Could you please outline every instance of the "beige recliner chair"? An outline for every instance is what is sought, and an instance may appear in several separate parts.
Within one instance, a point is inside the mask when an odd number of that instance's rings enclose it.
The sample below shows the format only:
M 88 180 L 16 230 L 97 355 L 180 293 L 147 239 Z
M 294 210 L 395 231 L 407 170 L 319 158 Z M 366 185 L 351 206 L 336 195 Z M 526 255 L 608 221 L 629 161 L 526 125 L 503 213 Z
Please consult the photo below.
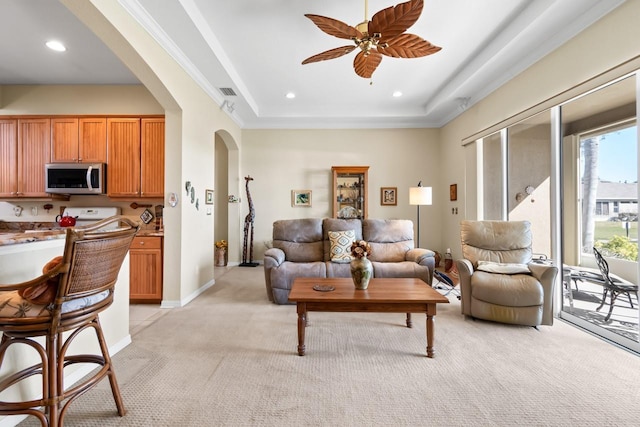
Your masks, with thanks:
M 463 220 L 461 224 L 461 238 L 463 259 L 455 261 L 460 275 L 461 305 L 462 314 L 481 319 L 505 323 L 532 326 L 553 324 L 553 292 L 558 271 L 556 267 L 532 263 L 532 235 L 529 221 L 475 221 Z

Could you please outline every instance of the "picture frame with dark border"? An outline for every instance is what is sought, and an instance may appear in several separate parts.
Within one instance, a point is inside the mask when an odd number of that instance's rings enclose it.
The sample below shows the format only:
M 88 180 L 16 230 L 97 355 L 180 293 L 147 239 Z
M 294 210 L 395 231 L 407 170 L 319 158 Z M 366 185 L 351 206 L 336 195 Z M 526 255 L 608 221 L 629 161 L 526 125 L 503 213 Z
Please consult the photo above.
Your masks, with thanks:
M 210 205 L 214 203 L 213 200 L 214 194 L 214 190 L 206 189 L 205 192 L 205 204 L 206 204 Z
M 312 207 L 312 190 L 291 190 L 291 199 L 292 207 Z
M 457 184 L 451 184 L 450 187 L 450 201 L 456 201 L 457 199 Z
M 397 206 L 397 187 L 381 187 L 380 204 L 383 206 Z

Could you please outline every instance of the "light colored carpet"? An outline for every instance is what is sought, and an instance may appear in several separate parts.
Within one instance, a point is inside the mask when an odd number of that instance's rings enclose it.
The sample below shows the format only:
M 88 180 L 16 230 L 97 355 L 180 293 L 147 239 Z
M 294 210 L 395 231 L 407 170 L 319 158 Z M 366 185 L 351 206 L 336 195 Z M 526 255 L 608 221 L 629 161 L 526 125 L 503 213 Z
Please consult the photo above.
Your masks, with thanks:
M 527 328 L 466 319 L 460 314 L 458 299 L 437 308 L 435 341 L 436 359 L 426 358 L 425 317 L 414 313 L 414 328 L 404 327 L 404 315 L 367 313 L 311 313 L 306 336 L 307 356 L 298 357 L 295 306 L 278 306 L 267 302 L 262 268 L 234 268 L 217 280 L 217 284 L 187 306 L 171 310 L 133 337 L 133 343 L 113 358 L 128 414 L 118 418 L 106 380 L 75 402 L 68 413 L 66 426 L 399 426 L 431 425 L 438 426 L 617 426 L 636 425 L 640 419 L 640 357 L 617 348 L 558 320 L 553 327 Z M 32 419 L 23 425 L 38 425 Z

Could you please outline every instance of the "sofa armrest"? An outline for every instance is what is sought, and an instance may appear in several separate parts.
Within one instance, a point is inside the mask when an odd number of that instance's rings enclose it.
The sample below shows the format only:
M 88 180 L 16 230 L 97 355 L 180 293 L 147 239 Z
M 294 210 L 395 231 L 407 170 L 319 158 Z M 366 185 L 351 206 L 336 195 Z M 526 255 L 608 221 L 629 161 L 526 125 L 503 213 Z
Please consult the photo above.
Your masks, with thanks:
M 461 313 L 464 315 L 471 315 L 471 277 L 474 272 L 474 268 L 471 262 L 465 259 L 460 259 L 455 261 L 459 276 L 460 284 L 461 306 Z
M 265 251 L 264 255 L 264 259 L 265 267 L 269 263 L 271 268 L 276 267 L 282 264 L 285 260 L 285 252 L 278 248 L 270 248 Z
M 405 255 L 405 261 L 411 261 L 416 263 L 421 266 L 427 267 L 429 272 L 428 281 L 429 286 L 433 283 L 433 275 L 435 268 L 435 252 L 427 249 L 421 248 L 414 248 L 407 251 Z
M 528 266 L 533 276 L 539 281 L 543 288 L 544 295 L 542 325 L 552 325 L 554 312 L 553 308 L 555 284 L 558 273 L 558 267 L 535 263 L 530 263 Z
M 267 294 L 269 301 L 273 302 L 274 300 L 273 293 L 271 285 L 271 270 L 274 268 L 278 268 L 285 260 L 285 252 L 278 248 L 270 248 L 265 251 L 264 256 L 264 266 L 265 282 Z
M 430 262 L 430 258 L 433 258 L 433 268 L 435 265 L 435 253 L 431 250 L 420 248 L 414 248 L 406 252 L 405 257 L 405 261 L 412 261 L 425 266 L 429 266 Z

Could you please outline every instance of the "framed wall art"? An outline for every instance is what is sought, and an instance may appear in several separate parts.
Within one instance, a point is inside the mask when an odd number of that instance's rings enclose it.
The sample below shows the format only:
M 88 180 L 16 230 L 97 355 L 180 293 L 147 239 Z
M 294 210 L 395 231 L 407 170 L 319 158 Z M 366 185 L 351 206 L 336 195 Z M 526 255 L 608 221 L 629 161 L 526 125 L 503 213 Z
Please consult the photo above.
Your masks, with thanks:
M 384 206 L 397 206 L 397 187 L 381 187 L 381 200 L 380 204 Z
M 206 189 L 205 192 L 205 204 L 213 204 L 214 190 Z
M 312 190 L 291 190 L 292 206 L 295 207 L 311 207 L 312 195 Z
M 451 184 L 450 187 L 450 201 L 456 201 L 457 199 L 457 184 Z

